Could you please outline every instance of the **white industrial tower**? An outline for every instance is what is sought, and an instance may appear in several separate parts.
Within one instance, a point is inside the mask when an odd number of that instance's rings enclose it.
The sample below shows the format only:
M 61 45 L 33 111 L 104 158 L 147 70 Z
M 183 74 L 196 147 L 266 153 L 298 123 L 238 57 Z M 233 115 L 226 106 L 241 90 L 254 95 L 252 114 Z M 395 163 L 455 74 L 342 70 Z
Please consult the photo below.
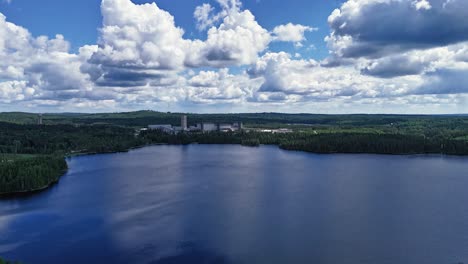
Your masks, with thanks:
M 38 125 L 42 125 L 43 123 L 43 114 L 39 114 L 38 119 Z
M 182 131 L 186 131 L 188 130 L 187 125 L 187 116 L 185 115 L 184 114 L 181 118 L 181 127 Z

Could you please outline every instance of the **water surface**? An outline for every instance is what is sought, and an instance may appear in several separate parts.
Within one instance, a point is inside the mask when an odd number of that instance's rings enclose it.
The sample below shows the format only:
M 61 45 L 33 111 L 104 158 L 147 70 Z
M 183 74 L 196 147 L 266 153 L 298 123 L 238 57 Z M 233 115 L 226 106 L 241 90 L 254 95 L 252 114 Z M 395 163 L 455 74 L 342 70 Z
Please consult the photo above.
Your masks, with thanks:
M 269 146 L 254 148 L 231 145 L 191 145 L 187 146 L 153 146 L 125 153 L 74 157 L 68 160 L 70 169 L 57 186 L 36 195 L 0 201 L 0 256 L 26 263 L 181 263 L 246 264 L 305 263 L 443 264 L 468 263 L 468 159 L 460 157 L 424 156 L 344 155 L 320 155 L 285 151 Z

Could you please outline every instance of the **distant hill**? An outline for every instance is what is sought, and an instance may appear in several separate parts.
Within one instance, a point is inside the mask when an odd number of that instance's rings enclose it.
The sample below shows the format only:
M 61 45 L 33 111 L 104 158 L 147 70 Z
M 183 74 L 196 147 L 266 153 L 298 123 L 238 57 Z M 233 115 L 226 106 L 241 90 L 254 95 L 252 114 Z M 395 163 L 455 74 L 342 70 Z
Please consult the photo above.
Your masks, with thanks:
M 246 124 L 265 125 L 313 125 L 336 126 L 351 126 L 355 127 L 368 126 L 376 126 L 396 124 L 414 124 L 431 123 L 436 126 L 439 125 L 448 125 L 445 121 L 450 120 L 464 123 L 468 121 L 468 115 L 384 115 L 373 115 L 363 114 L 341 115 L 307 114 L 262 113 L 207 114 L 194 114 L 188 113 L 188 124 L 194 124 L 200 122 L 236 122 L 240 121 Z M 151 124 L 168 124 L 179 125 L 181 113 L 159 112 L 146 110 L 132 112 L 87 114 L 83 113 L 65 113 L 43 114 L 43 123 L 46 124 L 107 124 L 134 127 L 145 127 Z M 5 122 L 21 124 L 37 124 L 38 120 L 39 114 L 18 112 L 9 112 L 7 113 L 0 113 L 0 122 Z

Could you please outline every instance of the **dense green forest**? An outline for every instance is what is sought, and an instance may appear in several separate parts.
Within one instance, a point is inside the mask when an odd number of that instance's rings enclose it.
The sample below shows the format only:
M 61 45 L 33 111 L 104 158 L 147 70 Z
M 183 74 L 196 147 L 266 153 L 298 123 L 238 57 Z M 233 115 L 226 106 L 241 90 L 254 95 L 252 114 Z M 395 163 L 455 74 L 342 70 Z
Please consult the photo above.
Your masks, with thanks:
M 248 127 L 279 127 L 290 126 L 298 128 L 308 128 L 312 127 L 319 128 L 371 128 L 384 131 L 393 131 L 400 130 L 409 132 L 429 128 L 440 130 L 459 128 L 466 132 L 468 128 L 468 115 L 462 115 L 369 115 L 362 114 L 350 115 L 297 114 L 269 113 L 250 113 L 228 114 L 193 114 L 187 113 L 189 124 L 195 124 L 201 122 L 234 122 L 241 121 Z M 43 114 L 43 123 L 49 125 L 55 124 L 96 125 L 115 125 L 129 127 L 145 127 L 150 124 L 169 124 L 176 125 L 180 124 L 180 117 L 183 113 L 170 113 L 151 111 L 136 111 L 138 112 L 93 114 L 72 114 L 68 113 L 56 114 Z M 0 113 L 0 122 L 16 123 L 21 124 L 37 124 L 38 118 L 38 114 L 29 113 L 9 112 L 11 113 Z
M 140 136 L 145 142 L 154 143 L 183 144 L 199 143 L 202 144 L 240 144 L 248 146 L 257 146 L 261 144 L 277 145 L 284 149 L 291 150 L 297 150 L 318 153 L 365 153 L 388 154 L 433 154 L 468 155 L 468 141 L 442 138 L 429 138 L 419 135 L 389 134 L 361 133 L 341 133 L 321 134 L 313 135 L 305 133 L 296 133 L 278 134 L 251 132 L 235 133 L 207 133 L 170 135 L 162 132 L 154 131 L 145 131 Z
M 5 260 L 0 257 L 0 264 L 20 264 L 20 262 L 12 261 Z
M 139 145 L 135 136 L 135 129 L 116 126 L 102 125 L 95 125 L 91 126 L 87 125 L 80 126 L 70 125 L 24 125 L 0 122 L 0 153 L 37 154 L 61 154 L 74 152 L 87 153 L 97 153 L 121 151 L 125 151 L 132 147 Z
M 59 177 L 66 171 L 67 167 L 64 156 L 83 153 L 100 153 L 126 151 L 131 148 L 144 145 L 143 141 L 135 135 L 135 129 L 113 126 L 95 125 L 91 126 L 57 125 L 25 125 L 10 123 L 0 123 L 0 194 L 38 190 L 58 181 Z
M 63 157 L 64 156 L 44 155 L 33 155 L 25 157 L 22 155 L 0 155 L 0 194 L 5 193 L 16 192 L 33 191 L 38 190 L 58 181 L 60 177 L 67 169 L 67 165 Z
M 132 148 L 158 143 L 171 144 L 240 144 L 248 146 L 257 146 L 261 144 L 277 145 L 283 149 L 305 151 L 319 153 L 368 153 L 391 154 L 415 154 L 432 153 L 456 155 L 468 155 L 468 116 L 366 115 L 327 115 L 262 113 L 254 114 L 188 114 L 189 125 L 201 122 L 243 122 L 246 129 L 239 133 L 182 133 L 174 136 L 157 131 L 139 131 L 150 124 L 179 124 L 181 114 L 146 111 L 137 112 L 98 114 L 43 114 L 43 125 L 38 125 L 38 115 L 27 113 L 0 113 L 0 193 L 7 193 L 40 189 L 56 182 L 66 169 L 65 156 L 88 153 L 102 153 L 126 151 Z M 287 128 L 294 132 L 283 134 L 263 133 L 261 129 L 274 129 Z

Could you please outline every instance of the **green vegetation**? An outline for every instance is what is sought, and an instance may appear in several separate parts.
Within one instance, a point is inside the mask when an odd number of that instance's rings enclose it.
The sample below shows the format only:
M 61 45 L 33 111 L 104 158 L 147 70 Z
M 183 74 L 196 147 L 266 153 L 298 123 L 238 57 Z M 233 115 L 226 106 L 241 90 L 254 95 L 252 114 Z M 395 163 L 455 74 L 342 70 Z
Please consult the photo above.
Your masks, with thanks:
M 231 123 L 239 121 L 244 123 L 246 131 L 241 133 L 198 133 L 171 135 L 155 131 L 143 131 L 139 134 L 139 129 L 151 124 L 180 124 L 180 114 L 145 111 L 138 112 L 95 114 L 43 114 L 43 125 L 37 125 L 38 115 L 27 113 L 0 113 L 0 193 L 7 193 L 34 190 L 44 188 L 57 181 L 66 168 L 65 156 L 86 153 L 102 153 L 126 151 L 132 148 L 156 143 L 173 144 L 241 144 L 247 146 L 257 146 L 261 144 L 279 145 L 282 149 L 307 151 L 318 153 L 361 153 L 404 154 L 437 153 L 455 155 L 468 155 L 468 116 L 380 115 L 327 115 L 260 113 L 254 114 L 188 114 L 189 126 L 201 122 L 216 122 Z M 291 129 L 293 133 L 281 134 L 261 133 L 259 130 L 285 128 Z
M 12 261 L 5 260 L 0 257 L 0 264 L 20 264 L 20 262 Z
M 193 124 L 200 122 L 232 122 L 241 121 L 248 126 L 275 128 L 291 125 L 298 127 L 334 127 L 351 128 L 362 127 L 373 128 L 379 130 L 387 130 L 392 123 L 400 129 L 419 128 L 426 127 L 431 124 L 439 128 L 452 128 L 453 126 L 462 125 L 467 129 L 468 123 L 468 116 L 461 116 L 439 115 L 435 116 L 423 115 L 367 115 L 363 114 L 349 115 L 294 114 L 268 113 L 226 114 L 192 114 L 188 113 L 188 123 Z M 169 113 L 150 111 L 136 111 L 138 112 L 118 113 L 90 114 L 43 114 L 43 120 L 44 124 L 78 124 L 82 125 L 89 124 L 109 124 L 130 127 L 145 127 L 149 124 L 171 124 L 176 125 L 180 124 L 180 117 L 181 113 Z M 11 112 L 9 113 L 0 113 L 0 122 L 5 122 L 23 124 L 37 124 L 38 114 L 27 113 Z
M 19 192 L 34 191 L 39 190 L 49 185 L 58 181 L 60 176 L 67 170 L 67 164 L 62 156 L 42 155 L 35 156 L 11 155 L 0 155 L 0 194 L 4 193 Z
M 105 125 L 95 125 L 91 126 L 87 125 L 80 126 L 68 125 L 23 125 L 7 123 L 0 123 L 0 153 L 35 154 L 68 154 L 77 152 L 82 153 L 100 153 L 121 151 L 125 151 L 132 147 L 139 145 L 135 138 L 135 130 L 130 128 Z
M 394 134 L 360 133 L 339 133 L 317 134 L 300 133 L 278 134 L 251 132 L 235 133 L 207 133 L 170 135 L 157 131 L 146 131 L 139 136 L 147 142 L 152 143 L 183 144 L 199 143 L 202 144 L 240 144 L 248 146 L 257 146 L 261 144 L 276 145 L 284 149 L 291 150 L 297 150 L 318 153 L 365 153 L 388 154 L 438 154 L 461 155 L 468 155 L 468 142 L 459 140 L 442 138 L 436 138 L 428 139 L 424 136 L 416 135 Z
M 64 174 L 67 168 L 64 156 L 85 153 L 102 153 L 124 151 L 145 144 L 135 136 L 135 129 L 113 126 L 99 126 L 49 125 L 24 125 L 9 123 L 0 123 L 0 194 L 13 193 L 40 190 L 59 180 L 60 176 Z

